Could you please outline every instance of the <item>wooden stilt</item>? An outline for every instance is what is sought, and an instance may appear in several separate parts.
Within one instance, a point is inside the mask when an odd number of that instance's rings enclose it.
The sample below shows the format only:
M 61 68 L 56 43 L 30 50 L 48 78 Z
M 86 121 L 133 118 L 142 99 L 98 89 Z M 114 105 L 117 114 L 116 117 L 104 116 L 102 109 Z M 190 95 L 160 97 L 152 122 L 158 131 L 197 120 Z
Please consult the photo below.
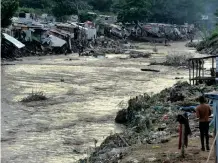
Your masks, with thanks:
M 191 85 L 191 66 L 190 61 L 188 61 L 189 71 L 189 81 Z
M 194 77 L 195 79 L 194 72 L 194 61 L 192 61 L 193 74 L 193 86 L 194 84 Z
M 197 61 L 199 62 L 199 77 L 201 77 L 201 67 L 202 63 L 201 65 L 201 60 Z
M 199 66 L 198 68 L 199 64 L 198 66 L 198 61 L 196 61 L 196 77 L 197 79 L 198 75 L 198 70 Z M 198 82 L 198 80 L 196 79 L 196 85 Z
M 202 60 L 202 75 L 204 78 L 204 60 Z

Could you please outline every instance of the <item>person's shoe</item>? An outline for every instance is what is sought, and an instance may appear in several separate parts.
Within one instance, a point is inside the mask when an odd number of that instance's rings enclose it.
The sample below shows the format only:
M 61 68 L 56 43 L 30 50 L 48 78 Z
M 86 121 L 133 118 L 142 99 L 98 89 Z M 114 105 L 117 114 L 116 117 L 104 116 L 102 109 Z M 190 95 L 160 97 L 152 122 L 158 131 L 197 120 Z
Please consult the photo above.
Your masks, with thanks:
M 207 151 L 209 151 L 210 150 L 209 146 L 206 146 Z
M 203 148 L 201 148 L 202 151 L 206 151 L 205 150 L 204 146 Z

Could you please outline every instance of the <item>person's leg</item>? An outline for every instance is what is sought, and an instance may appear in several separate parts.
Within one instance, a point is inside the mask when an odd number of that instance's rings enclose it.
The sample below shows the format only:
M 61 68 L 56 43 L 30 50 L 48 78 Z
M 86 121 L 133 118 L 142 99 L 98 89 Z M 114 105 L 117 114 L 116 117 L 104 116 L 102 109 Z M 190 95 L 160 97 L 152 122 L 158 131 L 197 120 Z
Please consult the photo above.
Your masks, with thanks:
M 203 152 L 205 150 L 204 141 L 204 124 L 201 122 L 199 122 L 200 136 L 201 144 L 201 148 Z
M 209 145 L 209 122 L 205 122 L 205 130 L 203 131 L 205 131 L 206 145 L 206 149 L 209 150 L 210 150 Z

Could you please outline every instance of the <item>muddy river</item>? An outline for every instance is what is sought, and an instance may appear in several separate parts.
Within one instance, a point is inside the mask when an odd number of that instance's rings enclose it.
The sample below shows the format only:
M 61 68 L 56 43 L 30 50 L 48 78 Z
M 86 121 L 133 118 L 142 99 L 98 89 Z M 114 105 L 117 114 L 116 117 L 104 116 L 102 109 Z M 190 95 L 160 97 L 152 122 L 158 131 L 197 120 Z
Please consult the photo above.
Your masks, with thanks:
M 183 69 L 174 68 L 165 66 L 148 66 L 151 68 L 160 70 L 160 73 L 150 72 L 143 72 L 139 69 L 147 67 L 151 60 L 162 60 L 168 51 L 188 51 L 194 54 L 194 50 L 188 49 L 183 45 L 186 43 L 175 43 L 168 47 L 157 47 L 162 54 L 157 54 L 148 59 L 120 59 L 118 55 L 107 55 L 107 58 L 78 57 L 75 53 L 70 55 L 35 57 L 29 57 L 25 58 L 21 61 L 11 62 L 13 65 L 6 65 L 1 67 L 2 83 L 2 107 L 1 111 L 2 117 L 1 121 L 2 127 L 1 135 L 2 137 L 2 163 L 72 163 L 89 154 L 90 147 L 94 147 L 94 139 L 98 140 L 98 146 L 106 136 L 113 133 L 122 131 L 123 126 L 115 125 L 114 120 L 116 113 L 119 109 L 119 104 L 122 100 L 125 105 L 129 98 L 144 93 L 156 93 L 166 87 L 170 87 L 176 82 L 175 77 L 185 77 L 181 80 L 188 80 L 188 71 Z M 18 101 L 27 96 L 30 92 L 43 92 L 49 99 L 45 101 L 35 102 L 24 104 Z M 146 50 L 151 50 L 151 47 L 140 44 Z

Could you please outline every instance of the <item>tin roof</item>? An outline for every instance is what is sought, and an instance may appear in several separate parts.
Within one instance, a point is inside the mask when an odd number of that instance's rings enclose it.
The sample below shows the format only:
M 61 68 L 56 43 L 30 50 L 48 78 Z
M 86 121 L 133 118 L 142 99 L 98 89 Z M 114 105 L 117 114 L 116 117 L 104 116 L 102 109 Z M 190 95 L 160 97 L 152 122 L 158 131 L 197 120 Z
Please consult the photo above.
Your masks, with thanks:
M 5 33 L 3 33 L 5 39 L 12 43 L 13 44 L 18 48 L 21 48 L 25 46 L 25 45 L 13 37 Z

